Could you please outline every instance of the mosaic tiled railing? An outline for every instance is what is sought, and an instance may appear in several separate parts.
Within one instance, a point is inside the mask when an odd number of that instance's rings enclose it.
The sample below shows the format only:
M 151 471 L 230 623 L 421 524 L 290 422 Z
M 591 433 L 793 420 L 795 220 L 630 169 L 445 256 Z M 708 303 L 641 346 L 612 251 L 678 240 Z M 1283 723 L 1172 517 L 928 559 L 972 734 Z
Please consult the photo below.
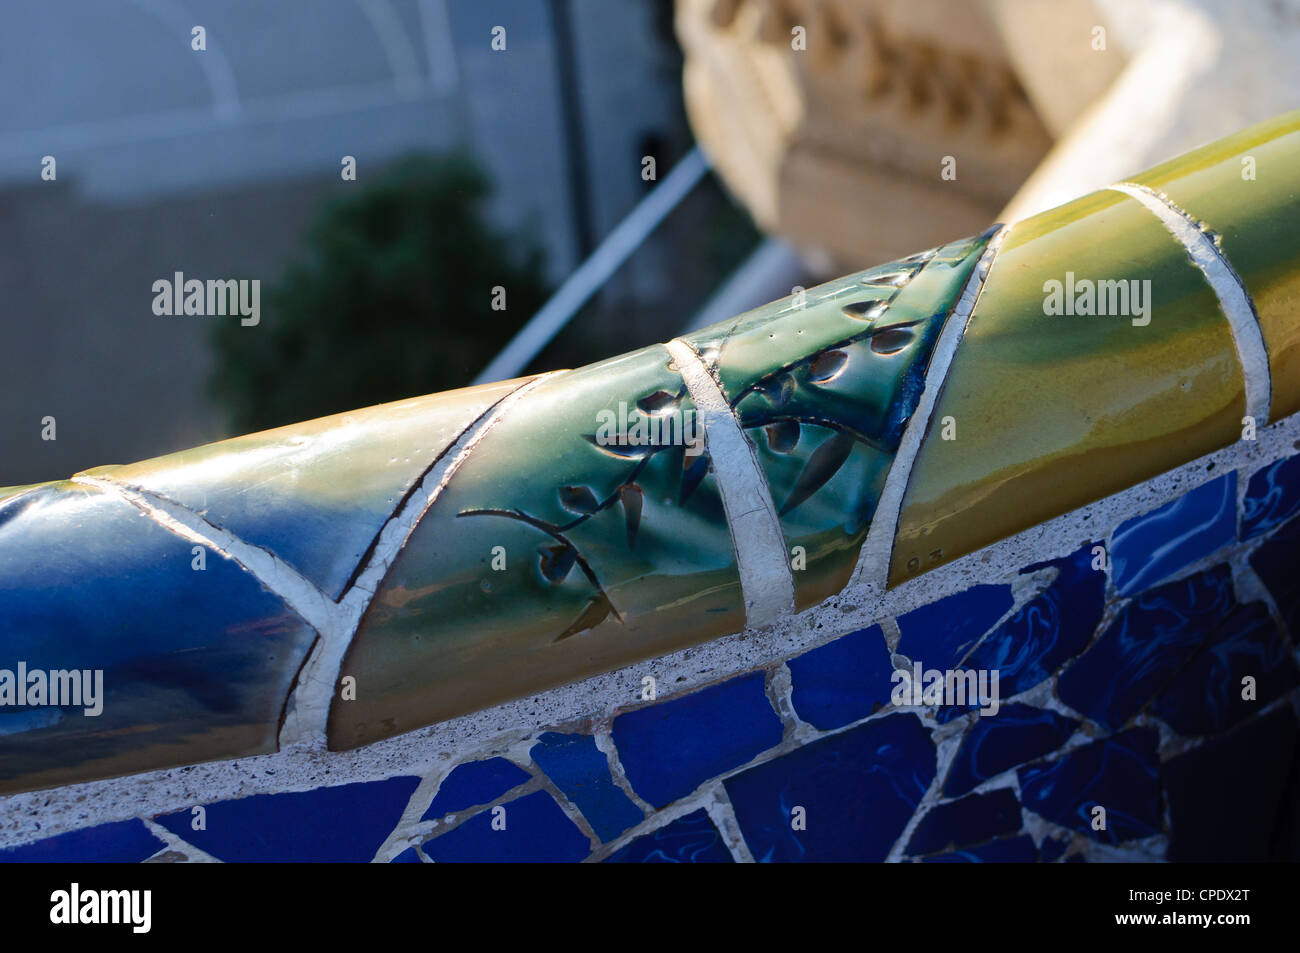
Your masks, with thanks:
M 1040 216 L 824 285 L 683 338 L 585 368 L 391 404 L 0 494 L 0 859 L 1018 860 L 1266 857 L 1297 838 L 1297 652 L 1300 407 L 1300 112 L 1282 117 Z

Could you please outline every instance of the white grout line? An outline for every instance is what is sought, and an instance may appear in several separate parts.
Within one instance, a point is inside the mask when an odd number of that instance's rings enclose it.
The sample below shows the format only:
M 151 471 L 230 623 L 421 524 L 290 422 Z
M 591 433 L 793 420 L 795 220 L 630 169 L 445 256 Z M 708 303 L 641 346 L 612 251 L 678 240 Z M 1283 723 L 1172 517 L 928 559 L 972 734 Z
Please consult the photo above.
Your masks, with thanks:
M 145 489 L 82 474 L 72 477 L 72 482 L 117 495 L 178 536 L 202 544 L 239 563 L 265 587 L 277 595 L 319 634 L 288 698 L 278 740 L 281 751 L 294 747 L 325 748 L 328 714 L 343 658 L 367 608 L 412 532 L 475 447 L 517 401 L 551 375 L 541 375 L 526 382 L 495 403 L 463 431 L 455 442 L 438 457 L 415 489 L 382 526 L 368 562 L 337 604 L 280 558 L 214 524 L 176 502 Z
M 238 563 L 269 590 L 279 596 L 288 607 L 322 635 L 334 627 L 338 612 L 337 606 L 322 592 L 294 569 L 266 550 L 247 542 L 180 505 L 146 490 L 136 489 L 100 477 L 78 474 L 71 477 L 71 482 L 117 496 L 143 512 L 164 528 L 185 539 L 205 546 Z
M 1204 275 L 1217 297 L 1221 310 L 1229 324 L 1244 378 L 1247 414 L 1255 419 L 1256 426 L 1261 426 L 1268 421 L 1271 397 L 1271 379 L 1268 355 L 1254 306 L 1240 278 L 1219 247 L 1198 222 L 1166 196 L 1148 187 L 1134 183 L 1123 183 L 1108 187 L 1135 199 L 1156 216 L 1175 239 L 1183 245 L 1192 262 Z
M 185 853 L 187 863 L 224 863 L 221 860 L 196 847 L 148 817 L 138 818 L 149 830 L 152 834 L 164 842 L 166 846 L 161 852 L 168 850 Z
M 1260 430 L 1256 441 L 1240 441 L 1128 488 L 1053 518 L 923 574 L 887 592 L 874 594 L 849 586 L 837 596 L 804 611 L 783 626 L 759 632 L 742 631 L 485 709 L 346 751 L 302 749 L 174 767 L 0 795 L 0 849 L 101 823 L 168 812 L 189 805 L 384 779 L 400 774 L 425 773 L 417 766 L 477 759 L 515 739 L 568 724 L 610 718 L 639 687 L 648 670 L 661 685 L 673 685 L 659 700 L 681 696 L 733 676 L 765 668 L 876 622 L 889 632 L 888 618 L 983 582 L 1014 578 L 1026 564 L 1050 561 L 1074 553 L 1081 541 L 1110 535 L 1104 529 L 1161 506 L 1206 481 L 1209 467 L 1254 470 L 1293 455 L 1300 436 L 1300 413 Z M 635 829 L 642 834 L 679 815 L 673 804 Z M 1035 704 L 1080 719 L 1050 695 Z M 701 805 L 691 797 L 682 814 Z
M 342 662 L 355 632 L 393 563 L 421 520 L 477 445 L 520 399 L 553 374 L 533 378 L 515 389 L 491 407 L 463 432 L 452 446 L 446 449 L 425 475 L 416 489 L 382 527 L 369 560 L 338 604 L 337 628 L 317 642 L 290 696 L 279 738 L 280 747 L 305 745 L 324 749 L 329 711 Z
M 708 789 L 708 794 L 701 805 L 718 831 L 725 845 L 732 855 L 734 862 L 752 864 L 756 861 L 743 835 L 732 804 L 723 784 L 719 781 Z
M 794 613 L 794 581 L 785 546 L 785 541 L 768 484 L 748 438 L 714 378 L 696 351 L 685 341 L 677 339 L 665 344 L 694 402 L 704 428 L 705 442 L 730 528 L 745 605 L 747 625 L 754 627 L 765 626 Z
M 916 408 L 909 419 L 887 475 L 885 485 L 862 547 L 850 585 L 865 585 L 869 591 L 882 592 L 886 589 L 898 521 L 909 479 L 951 364 L 979 297 L 992 264 L 1009 230 L 1004 225 L 988 243 L 968 280 L 960 298 L 944 324 L 930 358 L 923 391 Z

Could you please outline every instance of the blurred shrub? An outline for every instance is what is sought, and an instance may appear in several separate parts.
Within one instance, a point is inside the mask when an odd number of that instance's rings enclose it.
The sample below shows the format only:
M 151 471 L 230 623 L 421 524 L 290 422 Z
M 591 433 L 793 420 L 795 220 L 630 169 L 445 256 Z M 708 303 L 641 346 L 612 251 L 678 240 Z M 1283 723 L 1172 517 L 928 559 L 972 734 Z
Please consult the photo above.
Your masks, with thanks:
M 278 282 L 263 291 L 261 323 L 253 328 L 226 321 L 215 332 L 216 367 L 212 382 L 213 393 L 228 410 L 234 432 L 243 433 L 467 384 L 546 300 L 541 251 L 499 231 L 488 221 L 484 210 L 492 188 L 481 166 L 465 155 L 406 159 L 354 194 L 328 203 L 311 229 L 306 257 L 291 264 Z M 493 287 L 506 288 L 507 310 L 492 310 Z

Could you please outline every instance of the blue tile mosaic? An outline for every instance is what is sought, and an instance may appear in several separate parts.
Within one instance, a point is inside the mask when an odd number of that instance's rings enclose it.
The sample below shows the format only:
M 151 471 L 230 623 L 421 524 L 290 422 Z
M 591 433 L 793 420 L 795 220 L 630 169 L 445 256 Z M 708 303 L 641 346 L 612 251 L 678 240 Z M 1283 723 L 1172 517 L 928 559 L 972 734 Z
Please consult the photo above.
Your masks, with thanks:
M 1242 506 L 1240 539 L 1246 540 L 1264 534 L 1300 513 L 1300 454 L 1274 462 L 1256 471 L 1249 479 Z
M 985 781 L 1017 765 L 1025 763 L 1057 749 L 1073 734 L 1078 722 L 1051 711 L 1021 704 L 1003 705 L 995 717 L 981 718 L 969 729 L 952 761 L 944 788 L 945 796 L 954 797 L 966 793 Z
M 1032 688 L 1046 679 L 1087 646 L 1101 618 L 1105 600 L 1105 574 L 1092 568 L 1093 557 L 1091 544 L 1065 558 L 1029 566 L 1021 573 L 1028 573 L 1049 567 L 1056 568 L 1059 573 L 1046 590 L 1026 604 L 976 648 L 964 667 L 1000 672 L 1000 697 L 1008 698 Z
M 1025 767 L 1018 772 L 1022 802 L 1025 807 L 1063 827 L 1081 832 L 1101 842 L 1113 844 L 1158 833 L 1162 824 L 1157 760 L 1158 734 L 1155 729 L 1144 728 L 1130 730 L 1076 749 L 1055 762 Z M 1105 830 L 1093 830 L 1093 809 L 1098 806 L 1105 807 L 1106 826 Z
M 425 843 L 422 849 L 429 858 L 438 862 L 576 862 L 586 857 L 591 851 L 590 841 L 545 791 L 539 791 L 502 806 L 485 810 L 444 834 Z M 504 824 L 504 829 L 493 829 L 494 820 Z
M 762 672 L 730 680 L 681 698 L 620 714 L 613 722 L 612 733 L 626 777 L 640 798 L 660 808 L 692 792 L 703 782 L 747 762 L 760 753 L 782 742 L 783 727 L 765 694 Z
M 1261 711 L 1270 702 L 1294 688 L 1300 681 L 1289 644 L 1261 602 L 1236 606 L 1209 640 L 1178 675 L 1156 702 L 1154 713 L 1181 734 L 1194 736 L 1220 732 Z M 1254 678 L 1253 699 L 1243 698 L 1245 677 Z
M 165 847 L 164 841 L 155 836 L 138 818 L 74 831 L 5 850 L 0 850 L 0 863 L 54 863 L 79 862 L 133 863 L 143 861 Z
M 1159 582 L 1173 573 L 1207 556 L 1236 538 L 1236 475 L 1234 471 L 1189 492 L 1157 509 L 1121 524 L 1114 532 L 1110 550 L 1113 580 L 1121 595 L 1131 595 Z
M 1293 638 L 1300 638 L 1300 574 L 1295 571 L 1297 559 L 1300 555 L 1300 520 L 1281 528 L 1268 540 L 1258 546 L 1249 558 L 1250 565 L 1267 588 Z
M 369 862 L 398 821 L 420 779 L 404 776 L 378 781 L 346 784 L 300 792 L 255 796 L 206 805 L 205 830 L 193 830 L 191 808 L 156 817 L 158 823 L 191 844 L 224 861 L 307 862 Z
M 791 673 L 793 707 L 800 719 L 822 730 L 839 728 L 864 718 L 890 702 L 892 666 L 888 649 L 879 625 L 857 631 L 789 660 L 787 664 Z
M 683 816 L 651 833 L 635 839 L 606 858 L 606 863 L 732 863 L 733 858 L 707 813 L 702 809 Z
M 1234 600 L 1230 570 L 1225 565 L 1216 567 L 1144 593 L 1126 606 L 1093 646 L 1063 673 L 1058 682 L 1058 694 L 1067 704 L 1113 730 L 1122 726 L 1154 695 L 1165 686 L 1192 653 L 1228 615 Z
M 597 748 L 594 738 L 588 735 L 547 732 L 541 736 L 531 752 L 534 761 L 581 812 L 602 842 L 608 841 L 644 820 L 644 814 L 613 781 L 606 755 Z
M 431 820 L 478 805 L 490 802 L 530 779 L 530 775 L 521 768 L 504 758 L 498 757 L 459 765 L 444 778 L 422 820 Z
M 954 669 L 977 642 L 1014 604 L 1009 585 L 976 585 L 964 591 L 912 610 L 897 619 L 901 637 L 896 650 L 914 661 L 920 661 L 926 669 Z
M 1005 788 L 983 794 L 970 796 L 953 802 L 937 805 L 929 810 L 921 820 L 908 843 L 907 853 L 914 856 L 933 853 L 961 846 L 982 843 L 1020 830 L 1022 823 L 1020 804 L 1012 790 Z
M 1031 837 L 1023 836 L 1003 838 L 978 846 L 924 858 L 927 863 L 1030 863 L 1039 861 L 1039 855 Z
M 392 859 L 391 863 L 422 863 L 422 860 L 417 852 L 416 848 L 412 847 L 400 853 Z
M 1201 862 L 1255 862 L 1287 858 L 1273 855 L 1274 848 L 1286 844 L 1276 833 L 1284 817 L 1283 806 L 1298 793 L 1287 789 L 1287 778 L 1296 753 L 1297 729 L 1294 711 L 1287 705 L 1170 760 L 1164 767 L 1171 828 L 1169 860 Z
M 885 859 L 933 779 L 936 768 L 934 747 L 927 730 L 913 713 L 900 713 L 868 722 L 844 733 L 816 741 L 774 760 L 758 765 L 728 779 L 725 786 L 746 843 L 757 861 L 879 861 Z M 795 830 L 796 808 L 802 808 L 804 829 Z

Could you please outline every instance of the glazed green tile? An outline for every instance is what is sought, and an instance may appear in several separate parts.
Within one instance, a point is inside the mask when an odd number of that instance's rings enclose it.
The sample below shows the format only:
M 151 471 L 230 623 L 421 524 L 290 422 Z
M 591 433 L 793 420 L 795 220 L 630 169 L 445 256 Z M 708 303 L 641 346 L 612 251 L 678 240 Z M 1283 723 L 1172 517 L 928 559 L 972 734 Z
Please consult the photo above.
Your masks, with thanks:
M 384 523 L 435 460 L 484 412 L 523 382 L 510 381 L 395 402 L 240 437 L 130 465 L 99 468 L 88 472 L 158 494 L 189 508 L 210 522 L 275 554 L 336 600 L 341 595 Z
M 798 609 L 815 604 L 839 591 L 851 576 L 904 429 L 921 393 L 930 353 L 947 316 L 951 313 L 993 231 L 812 289 L 801 309 L 789 298 L 687 338 L 707 359 L 754 446 L 774 499 L 794 570 Z
M 1300 270 L 1294 265 L 1300 254 L 1300 113 L 1286 114 L 1163 164 L 1131 180 L 1162 193 L 1192 217 L 1209 228 L 1253 300 L 1269 356 L 1272 384 L 1270 418 L 1276 420 L 1300 410 Z M 1253 159 L 1253 179 L 1243 174 L 1250 171 L 1242 160 Z
M 1243 380 L 1229 327 L 1206 280 L 1162 224 L 1137 201 L 1117 192 L 1103 190 L 1014 225 L 993 265 L 945 382 L 909 480 L 899 520 L 890 573 L 893 584 L 1229 444 L 1240 437 L 1244 406 Z M 1151 280 L 1150 324 L 1136 327 L 1129 316 L 1045 315 L 1045 281 L 1065 281 L 1071 271 L 1077 280 Z M 942 438 L 946 417 L 955 425 L 955 440 Z
M 690 468 L 681 443 L 655 446 L 598 446 L 602 410 L 636 421 L 694 414 L 694 406 L 662 345 L 551 378 L 539 385 L 487 433 L 447 485 L 395 562 L 356 634 L 340 672 L 357 680 L 357 700 L 333 705 L 329 726 L 330 746 L 345 749 L 743 629 L 744 610 L 734 552 L 718 489 L 704 459 Z
M 85 706 L 37 705 L 18 706 L 16 695 L 0 706 L 0 792 L 28 790 L 220 759 L 274 752 L 283 705 L 316 634 L 237 564 L 207 550 L 197 569 L 192 543 L 169 532 L 119 497 L 77 484 L 54 482 L 0 504 L 0 669 L 16 675 L 20 662 L 28 672 L 102 670 L 101 710 L 98 715 L 86 715 Z

